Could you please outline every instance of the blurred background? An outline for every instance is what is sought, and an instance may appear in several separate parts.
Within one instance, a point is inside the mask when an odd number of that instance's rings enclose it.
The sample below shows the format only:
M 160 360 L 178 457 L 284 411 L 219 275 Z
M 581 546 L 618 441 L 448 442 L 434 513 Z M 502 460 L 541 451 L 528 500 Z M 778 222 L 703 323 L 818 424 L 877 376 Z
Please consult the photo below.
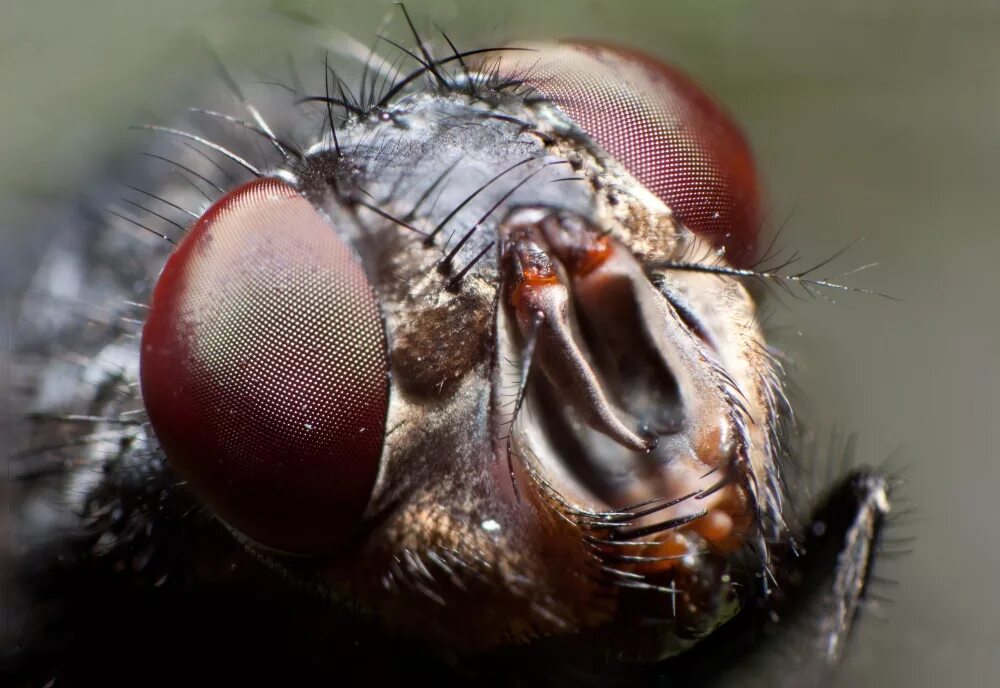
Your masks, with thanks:
M 917 517 L 892 535 L 917 537 L 912 554 L 886 564 L 879 573 L 897 582 L 879 591 L 893 600 L 865 622 L 846 663 L 844 686 L 1000 686 L 1000 535 L 993 506 L 1000 487 L 999 355 L 995 265 L 1000 249 L 996 203 L 1000 169 L 1000 7 L 994 0 L 838 0 L 834 2 L 750 0 L 573 0 L 409 0 L 408 6 L 421 28 L 443 27 L 460 47 L 475 48 L 523 38 L 592 37 L 640 47 L 685 69 L 726 104 L 747 132 L 766 183 L 769 232 L 783 226 L 781 244 L 817 263 L 850 244 L 850 250 L 820 275 L 890 294 L 900 301 L 835 292 L 769 307 L 774 342 L 793 356 L 805 414 L 821 438 L 833 432 L 858 436 L 858 462 L 880 464 L 891 456 L 908 481 L 905 496 L 917 506 Z M 267 71 L 266 59 L 281 60 L 284 48 L 301 39 L 301 27 L 272 10 L 310 15 L 368 41 L 392 7 L 388 0 L 340 1 L 192 0 L 144 1 L 4 0 L 0 37 L 0 185 L 5 223 L 0 226 L 0 276 L 11 313 L 45 238 L 45 224 L 26 210 L 86 195 L 87 185 L 109 156 L 136 144 L 126 125 L 153 115 L 165 118 L 188 105 L 183 84 L 199 83 L 205 37 L 228 59 L 245 59 Z M 394 36 L 404 36 L 397 15 L 389 27 Z M 848 276 L 839 276 L 871 262 L 879 266 Z

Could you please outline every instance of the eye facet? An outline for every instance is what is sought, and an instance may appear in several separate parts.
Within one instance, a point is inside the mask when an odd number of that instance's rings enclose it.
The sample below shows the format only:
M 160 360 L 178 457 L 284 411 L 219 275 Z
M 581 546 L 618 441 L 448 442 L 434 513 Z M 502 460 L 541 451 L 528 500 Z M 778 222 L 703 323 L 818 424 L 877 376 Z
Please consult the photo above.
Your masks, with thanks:
M 624 165 L 631 174 L 668 205 L 686 226 L 726 250 L 728 261 L 737 265 L 751 261 L 759 225 L 759 190 L 751 152 L 740 131 L 723 110 L 686 75 L 640 52 L 595 44 L 579 43 L 544 47 L 538 53 L 526 53 L 524 69 L 526 83 L 560 107 L 578 126 Z
M 376 479 L 383 442 L 388 396 L 387 360 L 384 327 L 376 297 L 353 250 L 307 200 L 280 179 L 261 179 L 244 185 L 219 200 L 199 220 L 167 262 L 155 288 L 142 338 L 140 369 L 142 391 L 151 424 L 169 460 L 197 494 L 227 524 L 261 544 L 288 552 L 313 553 L 328 550 L 347 539 L 363 514 Z

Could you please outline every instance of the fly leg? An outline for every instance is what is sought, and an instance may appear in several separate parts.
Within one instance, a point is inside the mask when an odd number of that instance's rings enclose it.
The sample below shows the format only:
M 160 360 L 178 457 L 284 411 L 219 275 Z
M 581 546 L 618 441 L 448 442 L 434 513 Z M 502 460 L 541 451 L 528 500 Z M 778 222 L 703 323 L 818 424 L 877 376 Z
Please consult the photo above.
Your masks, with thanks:
M 818 622 L 814 634 L 817 652 L 827 664 L 834 665 L 844 653 L 846 642 L 862 610 L 878 551 L 878 542 L 890 510 L 890 478 L 871 470 L 861 469 L 846 476 L 820 504 L 812 516 L 809 531 L 804 542 L 804 551 L 797 566 L 802 582 L 802 594 L 814 594 Z

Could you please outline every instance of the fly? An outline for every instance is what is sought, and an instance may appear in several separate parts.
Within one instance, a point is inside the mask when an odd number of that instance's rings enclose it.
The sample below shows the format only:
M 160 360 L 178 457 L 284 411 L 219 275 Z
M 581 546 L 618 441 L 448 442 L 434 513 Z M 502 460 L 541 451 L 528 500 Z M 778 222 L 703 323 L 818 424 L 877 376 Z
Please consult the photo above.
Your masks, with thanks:
M 47 353 L 30 374 L 30 417 L 18 463 L 17 531 L 25 554 L 17 579 L 26 599 L 22 647 L 8 659 L 20 681 L 117 682 L 159 656 L 166 683 L 199 667 L 202 676 L 337 677 L 398 684 L 412 670 L 446 681 L 471 674 L 494 681 L 673 680 L 698 684 L 757 655 L 783 651 L 821 677 L 837 661 L 865 599 L 893 482 L 879 471 L 858 467 L 814 494 L 791 466 L 801 449 L 780 353 L 768 347 L 753 284 L 810 290 L 846 288 L 810 275 L 771 271 L 759 244 L 760 190 L 749 146 L 723 109 L 680 71 L 629 48 L 586 42 L 517 44 L 465 51 L 444 35 L 447 52 L 436 56 L 402 8 L 413 46 L 383 39 L 414 65 L 410 71 L 374 50 L 351 83 L 327 53 L 311 81 L 297 77 L 257 102 L 223 68 L 222 79 L 241 110 L 193 109 L 189 125 L 146 123 L 148 170 L 129 182 L 120 202 L 82 230 L 58 238 L 37 282 L 50 291 L 77 275 L 86 313 L 59 306 L 27 327 L 23 346 Z M 71 337 L 81 344 L 69 361 L 55 353 Z M 100 647 L 125 647 L 110 663 Z

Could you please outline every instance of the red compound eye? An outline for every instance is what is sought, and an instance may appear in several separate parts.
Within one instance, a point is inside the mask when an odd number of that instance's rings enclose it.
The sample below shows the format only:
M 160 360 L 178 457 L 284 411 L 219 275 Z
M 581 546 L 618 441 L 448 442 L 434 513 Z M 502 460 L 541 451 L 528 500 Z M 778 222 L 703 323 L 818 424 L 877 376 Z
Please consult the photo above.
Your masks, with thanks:
M 383 441 L 388 395 L 387 361 L 384 328 L 375 295 L 354 253 L 310 203 L 282 180 L 265 179 L 248 183 L 225 196 L 203 215 L 168 261 L 155 288 L 142 338 L 141 385 L 148 416 L 167 456 L 197 494 L 227 524 L 264 545 L 292 552 L 319 553 L 343 541 L 358 524 L 375 482 Z
M 526 75 L 526 83 L 559 106 L 577 125 L 616 158 L 651 191 L 667 204 L 686 226 L 726 250 L 730 262 L 739 265 L 752 261 L 759 224 L 759 191 L 751 153 L 740 131 L 718 105 L 685 75 L 639 52 L 594 44 L 580 43 L 542 47 L 541 51 L 514 58 L 519 65 L 512 73 Z

